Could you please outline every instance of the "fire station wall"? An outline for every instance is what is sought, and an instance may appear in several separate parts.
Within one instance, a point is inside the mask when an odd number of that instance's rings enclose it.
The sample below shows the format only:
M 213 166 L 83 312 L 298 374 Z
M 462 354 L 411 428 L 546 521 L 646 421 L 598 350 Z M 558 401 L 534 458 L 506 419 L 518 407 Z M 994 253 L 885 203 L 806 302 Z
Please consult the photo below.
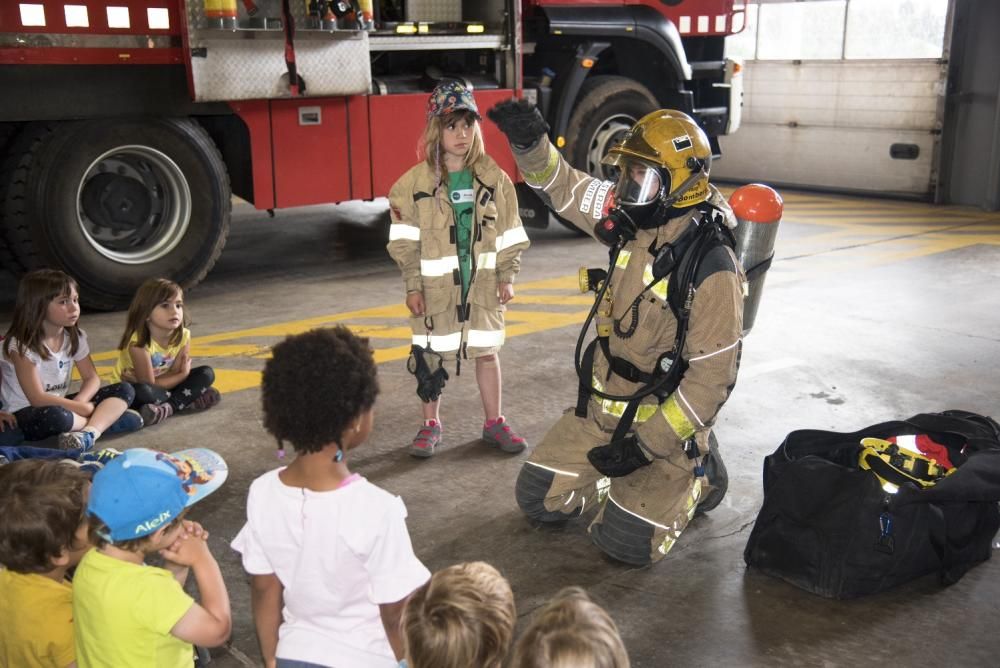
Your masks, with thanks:
M 786 185 L 921 196 L 931 196 L 938 123 L 938 106 L 943 94 L 944 64 L 929 59 L 912 60 L 800 61 L 751 61 L 746 65 L 743 122 L 738 132 L 720 138 L 723 158 L 713 165 L 713 177 L 733 181 L 763 181 Z M 915 145 L 919 151 L 915 159 L 892 159 L 889 148 L 895 144 Z
M 942 174 L 938 200 L 950 203 L 975 205 L 991 211 L 1000 210 L 1000 78 L 997 73 L 996 63 L 1000 62 L 1000 43 L 996 36 L 1000 20 L 1000 4 L 993 0 L 970 0 L 956 4 L 950 63 L 948 102 L 946 107 L 942 154 Z

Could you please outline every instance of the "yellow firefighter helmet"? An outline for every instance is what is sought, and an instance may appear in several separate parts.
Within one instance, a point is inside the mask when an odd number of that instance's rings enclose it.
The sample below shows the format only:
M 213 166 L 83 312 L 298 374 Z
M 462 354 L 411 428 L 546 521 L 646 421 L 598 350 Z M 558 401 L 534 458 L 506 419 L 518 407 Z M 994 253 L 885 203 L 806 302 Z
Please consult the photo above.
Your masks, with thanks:
M 621 169 L 616 197 L 621 204 L 642 205 L 666 193 L 674 200 L 670 203 L 676 207 L 692 206 L 709 198 L 708 177 L 712 153 L 707 135 L 689 115 L 674 110 L 659 110 L 644 116 L 626 133 L 621 143 L 611 148 L 603 162 Z

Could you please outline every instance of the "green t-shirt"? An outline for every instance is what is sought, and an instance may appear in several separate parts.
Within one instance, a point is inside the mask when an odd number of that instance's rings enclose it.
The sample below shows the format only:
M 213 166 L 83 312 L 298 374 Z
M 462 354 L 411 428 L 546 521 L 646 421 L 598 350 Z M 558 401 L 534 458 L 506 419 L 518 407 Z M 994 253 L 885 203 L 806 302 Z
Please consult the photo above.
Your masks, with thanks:
M 460 274 L 462 285 L 462 299 L 465 300 L 469 288 L 472 266 L 471 252 L 472 248 L 472 223 L 474 203 L 474 197 L 472 173 L 468 168 L 463 170 L 449 173 L 449 200 L 453 208 L 456 225 L 456 235 Z

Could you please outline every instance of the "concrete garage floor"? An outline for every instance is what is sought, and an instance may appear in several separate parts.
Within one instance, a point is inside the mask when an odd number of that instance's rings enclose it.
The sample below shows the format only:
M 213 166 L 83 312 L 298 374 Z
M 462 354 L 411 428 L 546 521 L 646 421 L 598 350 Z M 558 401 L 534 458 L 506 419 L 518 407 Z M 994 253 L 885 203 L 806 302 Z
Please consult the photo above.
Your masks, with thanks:
M 433 570 L 461 560 L 485 559 L 509 577 L 516 596 L 520 629 L 552 594 L 567 584 L 583 585 L 617 620 L 635 666 L 1000 666 L 1000 559 L 984 563 L 946 590 L 932 576 L 868 598 L 844 602 L 825 600 L 745 568 L 741 554 L 761 501 L 761 462 L 793 428 L 848 430 L 921 412 L 958 408 L 999 416 L 1000 300 L 1000 215 L 898 202 L 786 193 L 786 214 L 756 327 L 745 342 L 741 378 L 716 427 L 731 478 L 729 494 L 718 509 L 694 521 L 672 552 L 658 565 L 637 570 L 605 559 L 589 542 L 583 521 L 555 530 L 533 527 L 517 511 L 512 491 L 522 458 L 494 453 L 477 442 L 482 416 L 471 364 L 447 386 L 443 408 L 446 445 L 431 461 L 416 461 L 405 453 L 419 416 L 414 380 L 405 372 L 401 282 L 382 245 L 378 203 L 280 212 L 276 222 L 244 205 L 237 207 L 230 244 L 208 281 L 185 298 L 194 316 L 194 356 L 216 366 L 225 395 L 222 406 L 200 415 L 180 416 L 114 444 L 167 449 L 206 445 L 223 453 L 233 469 L 227 485 L 192 513 L 212 532 L 211 544 L 224 569 L 234 607 L 232 647 L 213 651 L 214 666 L 258 665 L 246 577 L 228 544 L 243 523 L 245 494 L 252 479 L 277 465 L 274 443 L 260 426 L 257 380 L 269 347 L 287 333 L 341 321 L 368 334 L 382 361 L 375 431 L 369 444 L 351 454 L 353 468 L 406 501 L 415 552 Z M 573 286 L 580 265 L 601 266 L 606 255 L 600 246 L 554 225 L 532 234 L 534 245 L 525 255 L 517 298 L 508 314 L 509 339 L 502 355 L 506 415 L 533 444 L 576 397 L 571 353 L 587 305 Z M 87 313 L 82 319 L 95 351 L 112 351 L 125 315 Z M 0 277 L 0 325 L 6 328 L 12 306 L 13 278 L 4 272 Z M 105 366 L 111 354 L 95 356 Z

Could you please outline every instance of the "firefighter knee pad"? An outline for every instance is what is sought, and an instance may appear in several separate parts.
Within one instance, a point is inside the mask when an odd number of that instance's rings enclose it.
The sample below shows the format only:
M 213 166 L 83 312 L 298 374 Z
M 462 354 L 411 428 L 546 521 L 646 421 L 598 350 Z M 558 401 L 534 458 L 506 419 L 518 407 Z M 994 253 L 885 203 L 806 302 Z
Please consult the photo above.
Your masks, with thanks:
M 696 511 L 699 514 L 711 511 L 721 503 L 728 489 L 728 475 L 727 470 L 719 452 L 717 441 L 713 433 L 709 438 L 709 451 L 704 460 L 705 476 L 712 489 L 698 504 Z
M 526 462 L 522 467 L 515 485 L 515 495 L 518 505 L 527 517 L 533 520 L 543 522 L 563 522 L 579 515 L 580 510 L 576 509 L 570 514 L 547 510 L 544 505 L 544 501 L 552 485 L 556 473 Z
M 643 566 L 652 563 L 651 555 L 654 526 L 641 518 L 626 511 L 609 498 L 604 507 L 601 522 L 591 525 L 589 532 L 592 542 L 613 559 L 632 565 Z

